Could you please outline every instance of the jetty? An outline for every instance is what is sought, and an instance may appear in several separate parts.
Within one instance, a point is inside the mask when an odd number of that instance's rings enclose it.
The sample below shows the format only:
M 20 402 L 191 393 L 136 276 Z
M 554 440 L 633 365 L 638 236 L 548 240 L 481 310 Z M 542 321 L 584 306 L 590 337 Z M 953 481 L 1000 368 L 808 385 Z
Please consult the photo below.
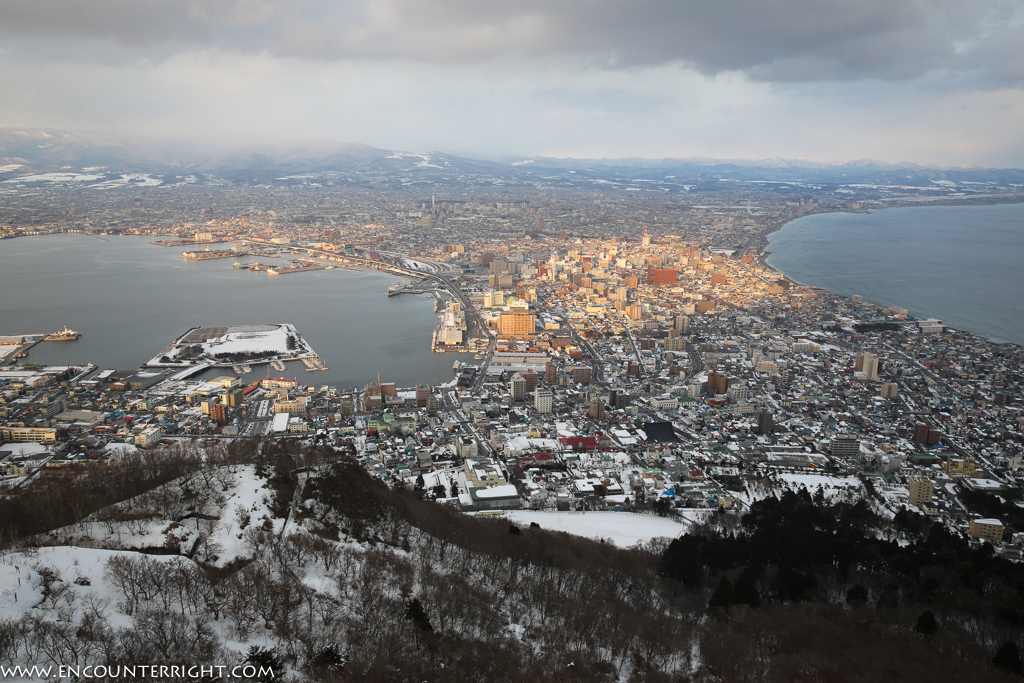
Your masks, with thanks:
M 305 366 L 307 371 L 315 371 L 328 370 L 328 367 L 324 363 L 322 359 L 317 356 L 303 358 L 301 359 Z

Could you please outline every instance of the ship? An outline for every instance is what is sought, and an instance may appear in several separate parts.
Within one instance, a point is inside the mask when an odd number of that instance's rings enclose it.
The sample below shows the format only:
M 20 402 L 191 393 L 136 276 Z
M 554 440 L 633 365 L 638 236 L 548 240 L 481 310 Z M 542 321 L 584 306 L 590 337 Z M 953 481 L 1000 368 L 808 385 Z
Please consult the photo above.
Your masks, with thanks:
M 53 333 L 48 334 L 43 337 L 44 341 L 70 341 L 77 340 L 81 336 L 79 332 L 72 330 L 65 325 L 63 329 Z
M 266 270 L 266 272 L 271 275 L 276 275 L 280 273 L 280 271 L 273 267 L 271 267 Z

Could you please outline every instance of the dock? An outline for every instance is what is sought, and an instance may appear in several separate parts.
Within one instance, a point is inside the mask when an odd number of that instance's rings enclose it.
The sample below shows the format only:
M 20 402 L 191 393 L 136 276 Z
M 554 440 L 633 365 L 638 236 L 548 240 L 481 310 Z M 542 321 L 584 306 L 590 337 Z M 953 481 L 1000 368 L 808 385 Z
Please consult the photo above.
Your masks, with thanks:
M 279 372 L 284 372 L 286 369 L 284 363 L 279 360 L 274 360 L 269 363 L 273 368 Z
M 315 371 L 328 370 L 328 368 L 319 356 L 312 356 L 314 357 L 303 358 L 301 359 L 305 366 L 307 371 Z
M 277 266 L 267 269 L 268 274 L 285 274 L 323 270 L 331 266 L 310 261 L 291 259 L 290 261 L 295 265 L 277 267 Z
M 425 285 L 420 282 L 415 282 L 407 284 L 397 284 L 389 287 L 387 295 L 390 297 L 405 294 L 421 294 L 426 293 L 432 289 L 429 285 Z
M 226 258 L 236 258 L 248 255 L 241 252 L 237 252 L 233 250 L 211 250 L 207 251 L 193 251 L 185 252 L 177 258 L 194 261 L 201 260 L 208 260 Z

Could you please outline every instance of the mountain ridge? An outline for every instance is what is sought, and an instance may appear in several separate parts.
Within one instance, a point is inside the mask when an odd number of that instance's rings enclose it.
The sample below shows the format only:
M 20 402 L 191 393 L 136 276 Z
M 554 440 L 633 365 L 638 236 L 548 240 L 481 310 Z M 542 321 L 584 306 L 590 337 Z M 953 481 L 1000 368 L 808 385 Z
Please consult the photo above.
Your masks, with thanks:
M 119 140 L 86 132 L 0 125 L 0 181 L 29 175 L 100 168 L 113 172 L 204 173 L 235 182 L 269 182 L 288 175 L 319 173 L 368 174 L 418 174 L 427 178 L 485 177 L 536 181 L 558 177 L 680 182 L 728 179 L 752 182 L 797 182 L 831 184 L 871 184 L 931 186 L 935 181 L 1008 185 L 1024 183 L 1024 170 L 1011 168 L 939 167 L 906 162 L 890 163 L 872 159 L 821 162 L 796 158 L 773 157 L 758 159 L 695 157 L 632 157 L 588 159 L 516 155 L 476 158 L 437 151 L 422 153 L 372 147 L 362 143 L 312 140 L 244 145 L 215 151 L 147 141 Z

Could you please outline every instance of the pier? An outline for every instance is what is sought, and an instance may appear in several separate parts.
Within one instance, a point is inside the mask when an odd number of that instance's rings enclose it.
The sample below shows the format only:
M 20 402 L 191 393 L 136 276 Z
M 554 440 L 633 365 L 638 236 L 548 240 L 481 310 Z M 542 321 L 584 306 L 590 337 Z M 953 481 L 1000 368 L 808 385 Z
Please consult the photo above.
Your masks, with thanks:
M 208 260 L 224 258 L 235 258 L 245 256 L 245 253 L 232 250 L 211 250 L 209 251 L 195 251 L 185 252 L 177 258 L 188 260 Z
M 306 368 L 307 371 L 325 371 L 329 369 L 324 363 L 322 359 L 316 356 L 301 359 Z

